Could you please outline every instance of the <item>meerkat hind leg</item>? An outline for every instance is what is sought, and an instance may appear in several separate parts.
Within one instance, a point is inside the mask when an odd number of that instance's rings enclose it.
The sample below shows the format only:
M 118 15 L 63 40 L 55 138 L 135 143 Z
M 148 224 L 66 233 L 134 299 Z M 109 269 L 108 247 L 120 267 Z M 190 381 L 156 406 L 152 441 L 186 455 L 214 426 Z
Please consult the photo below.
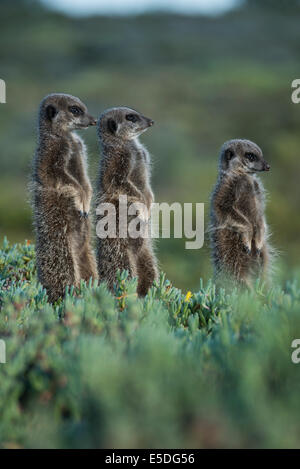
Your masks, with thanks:
M 85 245 L 79 256 L 79 262 L 80 278 L 86 281 L 87 282 L 92 278 L 93 280 L 98 279 L 97 266 L 96 262 L 95 257 L 90 246 L 89 245 Z
M 142 297 L 146 295 L 149 289 L 158 276 L 157 268 L 153 260 L 153 254 L 146 248 L 142 248 L 138 255 L 137 263 L 138 275 L 138 285 L 137 290 L 138 296 Z
M 78 286 L 80 281 L 79 268 L 71 245 L 67 239 L 66 239 L 57 243 L 53 242 L 52 247 L 52 251 L 43 250 L 39 256 L 40 260 L 38 264 L 38 277 L 42 284 L 46 289 L 49 298 L 49 302 L 53 303 L 64 296 L 66 287 L 74 285 Z M 54 249 L 56 244 L 59 249 Z

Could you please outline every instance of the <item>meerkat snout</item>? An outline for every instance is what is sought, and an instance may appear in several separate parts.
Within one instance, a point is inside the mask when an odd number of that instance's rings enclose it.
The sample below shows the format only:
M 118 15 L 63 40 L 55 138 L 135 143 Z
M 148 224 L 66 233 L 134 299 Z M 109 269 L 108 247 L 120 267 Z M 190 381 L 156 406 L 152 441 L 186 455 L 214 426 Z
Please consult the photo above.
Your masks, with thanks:
M 97 125 L 97 121 L 94 117 L 90 116 L 89 115 L 90 121 L 89 125 L 91 126 L 95 126 Z

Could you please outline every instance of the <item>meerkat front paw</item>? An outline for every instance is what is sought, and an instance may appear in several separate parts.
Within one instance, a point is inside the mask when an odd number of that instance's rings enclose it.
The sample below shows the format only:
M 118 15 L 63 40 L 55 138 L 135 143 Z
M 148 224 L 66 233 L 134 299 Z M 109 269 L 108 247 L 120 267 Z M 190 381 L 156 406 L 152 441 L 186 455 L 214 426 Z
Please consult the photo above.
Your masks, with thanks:
M 264 220 L 261 220 L 255 230 L 254 243 L 257 251 L 261 251 L 262 250 L 265 243 L 266 235 L 266 228 Z
M 88 214 L 90 211 L 91 204 L 92 198 L 92 190 L 85 189 L 85 194 L 83 200 L 84 200 L 83 205 L 84 212 Z
M 265 254 L 266 246 L 266 242 L 263 243 L 258 246 L 255 243 L 255 253 L 257 257 L 258 258 L 259 258 L 263 259 Z
M 245 236 L 242 237 L 243 248 L 244 252 L 248 253 L 246 254 L 251 254 L 252 250 L 252 240 Z
M 74 200 L 74 205 L 75 209 L 80 213 L 78 214 L 84 214 L 89 212 L 89 207 L 86 206 L 85 200 L 84 193 L 80 191 L 78 191 L 73 200 Z
M 262 250 L 264 243 L 264 239 L 262 238 L 261 237 L 258 241 L 256 238 L 255 243 L 255 247 L 257 252 L 260 253 Z
M 262 247 L 260 248 L 259 249 L 256 245 L 255 248 L 255 254 L 257 257 L 261 257 L 262 253 Z

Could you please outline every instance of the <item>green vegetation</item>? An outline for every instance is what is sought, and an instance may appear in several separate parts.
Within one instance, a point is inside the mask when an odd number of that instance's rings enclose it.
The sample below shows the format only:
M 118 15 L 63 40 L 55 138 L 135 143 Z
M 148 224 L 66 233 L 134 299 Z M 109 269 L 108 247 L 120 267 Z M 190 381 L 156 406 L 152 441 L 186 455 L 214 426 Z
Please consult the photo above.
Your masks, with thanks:
M 2 0 L 0 21 L 1 39 L 0 61 L 1 77 L 7 82 L 7 104 L 0 106 L 1 170 L 0 233 L 13 241 L 21 241 L 26 237 L 33 240 L 30 209 L 27 200 L 26 183 L 35 146 L 37 110 L 41 97 L 56 90 L 81 96 L 95 115 L 113 105 L 124 104 L 137 108 L 154 119 L 157 125 L 142 138 L 153 155 L 153 180 L 157 202 L 205 202 L 207 216 L 210 190 L 216 179 L 218 150 L 224 141 L 236 137 L 251 138 L 262 147 L 271 166 L 271 173 L 264 176 L 264 182 L 270 195 L 267 214 L 273 234 L 273 243 L 282 254 L 283 262 L 290 268 L 300 264 L 299 238 L 300 226 L 299 156 L 300 138 L 299 127 L 300 107 L 291 103 L 291 83 L 299 74 L 300 9 L 298 1 L 252 0 L 225 15 L 213 18 L 155 14 L 132 17 L 110 17 L 71 18 L 43 8 L 38 2 L 26 0 Z M 201 251 L 186 251 L 183 240 L 167 239 L 157 242 L 158 254 L 162 268 L 177 286 L 185 289 L 198 288 L 198 277 L 209 278 L 211 273 L 207 243 Z M 91 175 L 96 174 L 99 157 L 95 131 L 91 128 L 83 134 L 88 143 Z
M 162 276 L 160 281 L 142 302 L 134 295 L 135 281 L 126 281 L 126 273 L 121 274 L 114 297 L 103 286 L 85 285 L 68 293 L 64 302 L 54 307 L 47 303 L 46 296 L 35 277 L 34 246 L 28 243 L 10 246 L 6 239 L 0 251 L 0 338 L 5 339 L 7 347 L 7 363 L 0 366 L 0 448 L 27 447 L 90 447 L 138 448 L 153 447 L 299 447 L 299 390 L 300 366 L 291 363 L 291 341 L 300 337 L 300 289 L 296 279 L 266 293 L 258 284 L 255 294 L 216 293 L 213 283 L 202 284 L 196 293 L 184 295 Z

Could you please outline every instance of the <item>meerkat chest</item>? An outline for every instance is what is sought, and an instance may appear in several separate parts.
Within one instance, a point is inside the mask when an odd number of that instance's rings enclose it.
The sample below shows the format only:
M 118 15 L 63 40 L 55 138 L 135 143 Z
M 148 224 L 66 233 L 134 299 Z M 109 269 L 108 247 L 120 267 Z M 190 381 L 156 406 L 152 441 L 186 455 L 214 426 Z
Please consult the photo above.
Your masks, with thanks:
M 236 208 L 243 213 L 244 216 L 246 216 L 250 223 L 251 222 L 254 224 L 258 208 L 258 202 L 253 181 L 251 177 L 245 176 L 237 180 L 235 188 L 236 196 Z
M 135 147 L 136 159 L 143 162 L 148 165 L 149 163 L 150 165 L 150 156 L 147 150 L 140 142 L 141 141 L 136 140 L 135 143 Z
M 70 152 L 72 156 L 75 155 L 80 155 L 84 156 L 86 151 L 85 146 L 82 140 L 77 134 L 73 133 L 70 139 Z
M 134 153 L 133 164 L 131 174 L 131 179 L 139 188 L 143 188 L 149 181 L 149 167 L 147 159 L 147 153 L 143 146 L 138 142 L 137 142 L 134 149 Z
M 85 176 L 87 173 L 87 162 L 86 149 L 84 144 L 80 137 L 76 134 L 73 134 L 71 140 L 70 139 L 69 161 L 69 166 L 73 168 L 75 167 L 80 168 L 80 170 Z
M 259 219 L 263 216 L 264 206 L 264 194 L 262 186 L 260 182 L 255 178 L 254 177 L 253 184 L 254 197 L 256 212 Z

